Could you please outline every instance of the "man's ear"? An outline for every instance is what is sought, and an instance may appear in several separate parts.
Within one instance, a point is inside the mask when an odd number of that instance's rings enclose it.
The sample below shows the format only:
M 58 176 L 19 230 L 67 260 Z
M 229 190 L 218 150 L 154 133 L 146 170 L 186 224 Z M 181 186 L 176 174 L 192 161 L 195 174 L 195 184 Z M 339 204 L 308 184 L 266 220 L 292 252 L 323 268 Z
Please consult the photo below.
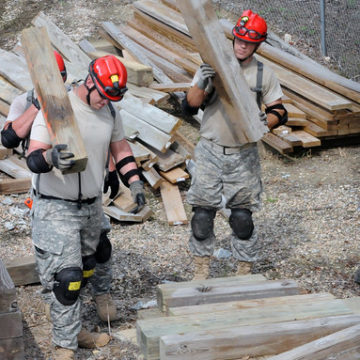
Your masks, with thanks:
M 90 75 L 88 75 L 85 81 L 85 84 L 88 86 L 86 87 L 92 88 L 94 85 L 94 83 Z

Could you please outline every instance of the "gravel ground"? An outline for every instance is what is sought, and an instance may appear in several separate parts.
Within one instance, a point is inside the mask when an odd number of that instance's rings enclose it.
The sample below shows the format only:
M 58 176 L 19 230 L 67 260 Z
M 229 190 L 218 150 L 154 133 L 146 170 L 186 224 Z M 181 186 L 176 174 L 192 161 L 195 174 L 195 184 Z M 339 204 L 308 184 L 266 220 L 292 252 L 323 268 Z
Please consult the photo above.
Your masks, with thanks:
M 256 225 L 263 243 L 263 259 L 254 265 L 253 273 L 261 273 L 269 279 L 295 279 L 306 292 L 329 292 L 340 298 L 360 296 L 360 287 L 353 282 L 353 274 L 360 262 L 359 243 L 359 226 L 360 204 L 359 198 L 360 150 L 358 146 L 338 147 L 307 151 L 292 157 L 285 157 L 275 154 L 261 146 L 264 192 L 262 210 L 255 214 Z M 114 279 L 112 291 L 122 318 L 112 324 L 112 333 L 134 327 L 138 309 L 149 302 L 155 300 L 155 286 L 165 281 L 185 281 L 191 279 L 193 267 L 187 245 L 190 230 L 189 226 L 168 226 L 160 194 L 147 189 L 147 200 L 154 213 L 154 217 L 143 224 L 129 224 L 113 222 L 110 236 L 114 249 Z M 84 37 L 96 37 L 99 22 L 107 20 L 119 23 L 131 16 L 130 1 L 33 1 L 7 0 L 0 5 L 2 12 L 0 46 L 10 50 L 17 41 L 18 32 L 26 27 L 39 10 L 43 11 L 66 33 L 76 42 Z M 0 196 L 0 231 L 1 237 L 0 258 L 8 259 L 32 254 L 31 231 L 28 211 L 23 202 L 27 194 L 7 196 Z M 50 347 L 50 326 L 45 318 L 39 294 L 40 286 L 18 287 L 18 302 L 24 317 L 26 359 L 47 359 Z M 114 338 L 110 345 L 100 350 L 79 350 L 76 359 L 140 359 L 139 350 L 134 344 Z M 106 327 L 96 319 L 95 308 L 87 289 L 82 296 L 84 325 L 90 330 L 107 331 Z M 211 277 L 229 276 L 235 273 L 236 261 L 230 257 L 220 259 L 214 258 L 211 265 Z M 218 240 L 217 249 L 230 250 L 229 241 L 230 229 L 226 219 L 219 213 L 215 220 L 215 230 Z M 195 142 L 197 138 L 197 128 L 195 124 L 185 122 L 181 129 L 188 138 Z M 189 185 L 188 181 L 180 187 L 184 199 Z M 191 208 L 185 204 L 186 211 L 190 220 Z

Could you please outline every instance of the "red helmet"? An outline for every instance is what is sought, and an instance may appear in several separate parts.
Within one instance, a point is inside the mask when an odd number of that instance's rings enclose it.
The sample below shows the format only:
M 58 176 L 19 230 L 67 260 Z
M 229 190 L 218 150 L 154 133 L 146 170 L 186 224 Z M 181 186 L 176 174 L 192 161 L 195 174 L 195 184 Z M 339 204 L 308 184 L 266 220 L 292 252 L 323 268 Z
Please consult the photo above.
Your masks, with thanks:
M 128 90 L 126 86 L 127 78 L 127 71 L 125 67 L 122 62 L 112 55 L 108 55 L 103 57 L 95 59 L 90 63 L 89 68 L 89 73 L 99 93 L 103 98 L 108 99 L 112 101 L 120 101 L 123 97 L 126 91 Z
M 54 50 L 55 59 L 56 59 L 58 66 L 59 70 L 64 82 L 66 81 L 67 77 L 67 73 L 64 61 L 62 57 L 58 52 Z
M 252 10 L 245 10 L 240 17 L 232 31 L 232 32 L 235 37 L 247 42 L 256 43 L 260 43 L 266 40 L 267 34 L 267 25 L 265 20 L 261 16 L 256 13 L 253 13 Z

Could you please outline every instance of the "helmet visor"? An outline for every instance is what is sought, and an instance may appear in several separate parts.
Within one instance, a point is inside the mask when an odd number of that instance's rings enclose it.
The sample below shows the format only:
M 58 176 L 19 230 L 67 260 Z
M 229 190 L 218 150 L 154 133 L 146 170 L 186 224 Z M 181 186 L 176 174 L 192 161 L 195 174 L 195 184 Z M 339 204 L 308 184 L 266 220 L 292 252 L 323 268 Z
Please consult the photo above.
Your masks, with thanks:
M 267 34 L 262 34 L 258 32 L 255 30 L 248 29 L 244 26 L 237 26 L 234 28 L 236 33 L 237 34 L 241 36 L 246 36 L 244 35 L 248 34 L 249 38 L 255 40 L 259 40 L 265 37 L 266 35 Z

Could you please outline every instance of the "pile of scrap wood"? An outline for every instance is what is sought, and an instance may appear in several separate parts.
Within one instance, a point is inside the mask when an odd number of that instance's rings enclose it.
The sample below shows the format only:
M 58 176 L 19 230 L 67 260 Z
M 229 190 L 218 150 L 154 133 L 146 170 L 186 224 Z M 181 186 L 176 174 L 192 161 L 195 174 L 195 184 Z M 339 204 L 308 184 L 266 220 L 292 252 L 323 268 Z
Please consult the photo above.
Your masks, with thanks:
M 169 225 L 187 224 L 187 219 L 179 189 L 177 184 L 189 178 L 189 174 L 185 170 L 185 161 L 192 156 L 194 145 L 185 138 L 179 131 L 181 120 L 155 106 L 166 102 L 170 95 L 166 93 L 142 86 L 153 82 L 153 69 L 148 66 L 140 64 L 131 60 L 123 60 L 127 67 L 128 73 L 128 86 L 129 90 L 122 101 L 113 105 L 118 107 L 123 120 L 125 133 L 132 149 L 138 166 L 142 169 L 142 173 L 148 184 L 154 189 L 160 189 Z M 9 110 L 9 106 L 16 96 L 25 91 L 30 90 L 33 86 L 24 57 L 24 49 L 18 46 L 11 52 L 0 50 L 0 84 L 1 94 L 0 105 L 1 121 L 4 122 Z M 53 47 L 59 51 L 65 59 L 69 81 L 86 77 L 88 64 L 94 56 L 99 56 L 99 52 L 105 50 L 94 50 L 93 45 L 86 41 L 82 41 L 82 48 L 87 47 L 87 51 L 91 57 L 86 54 L 52 23 L 44 14 L 40 13 L 33 21 L 34 26 L 46 29 Z M 135 207 L 128 189 L 123 185 L 119 194 L 114 200 L 104 199 L 104 211 L 110 216 L 118 220 L 140 222 L 144 221 L 152 215 L 152 211 L 146 206 L 141 212 L 134 214 Z M 26 178 L 25 188 L 16 188 L 15 179 L 0 179 L 1 193 L 26 192 L 30 186 L 30 174 L 24 161 L 20 161 L 6 149 L 0 148 L 2 157 L 0 170 L 4 172 L 13 178 Z M 17 168 L 12 170 L 15 165 L 20 166 L 22 171 Z
M 261 275 L 245 275 L 235 277 L 217 278 L 159 285 L 157 289 L 158 309 L 143 310 L 139 312 L 136 326 L 137 342 L 145 359 L 187 360 L 214 359 L 243 359 L 265 357 L 272 360 L 309 359 L 354 359 L 359 357 L 360 351 L 359 339 L 360 329 L 359 297 L 347 299 L 335 299 L 330 293 L 305 294 L 293 280 L 267 280 Z
M 292 152 L 297 146 L 305 148 L 321 146 L 321 139 L 344 138 L 360 134 L 360 84 L 344 78 L 313 62 L 302 59 L 265 43 L 258 50 L 258 59 L 273 69 L 279 79 L 285 95 L 284 99 L 289 115 L 289 120 L 286 126 L 279 128 L 264 136 L 262 140 L 282 153 Z M 141 63 L 151 66 L 154 72 L 154 78 L 160 83 L 149 86 L 155 89 L 175 93 L 189 88 L 191 79 L 198 66 L 202 61 L 197 48 L 190 35 L 182 15 L 177 6 L 176 1 L 166 0 L 141 0 L 134 3 L 134 18 L 125 24 L 118 25 L 108 22 L 103 22 L 103 36 L 115 46 Z M 220 21 L 225 34 L 231 42 L 232 37 L 231 30 L 233 25 L 224 19 Z

